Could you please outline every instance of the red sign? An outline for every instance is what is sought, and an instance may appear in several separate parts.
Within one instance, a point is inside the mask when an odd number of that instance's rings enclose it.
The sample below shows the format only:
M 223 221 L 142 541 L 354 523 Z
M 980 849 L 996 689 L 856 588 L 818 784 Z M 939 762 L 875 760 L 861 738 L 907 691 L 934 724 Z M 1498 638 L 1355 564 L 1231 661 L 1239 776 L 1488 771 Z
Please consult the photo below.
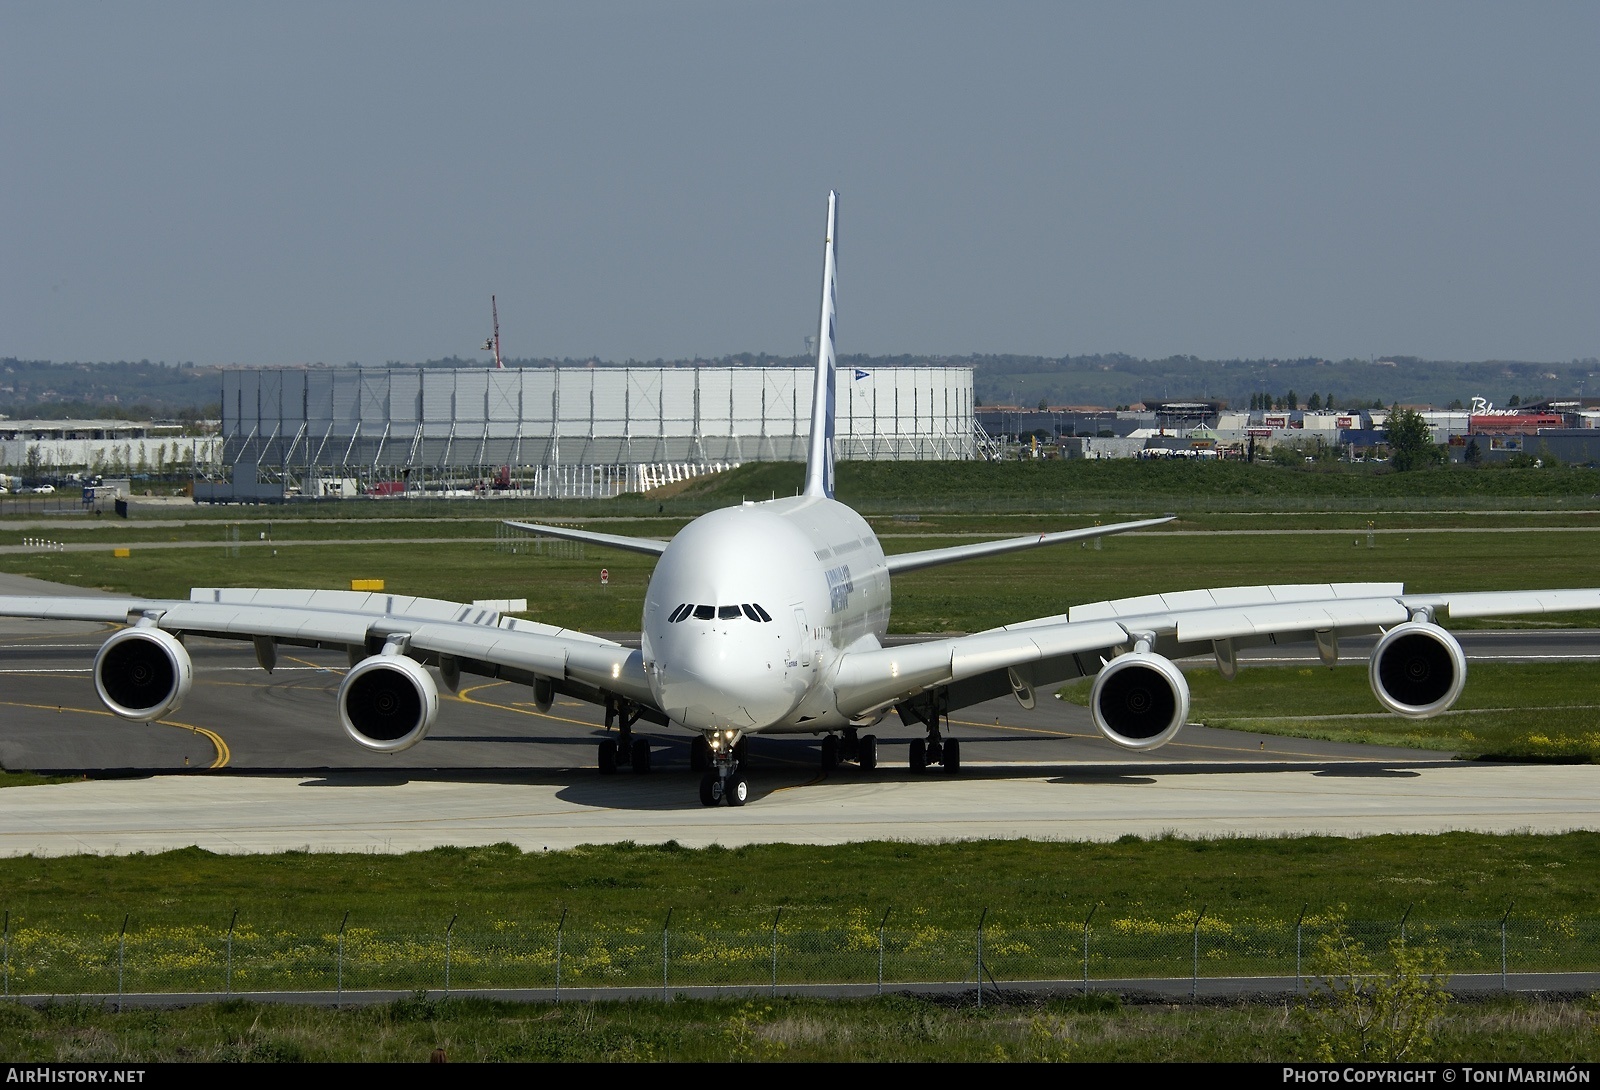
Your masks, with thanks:
M 608 585 L 609 577 L 608 569 L 602 568 L 600 574 L 600 585 Z
M 1354 422 L 1352 417 L 1347 415 L 1336 416 L 1336 427 L 1340 429 L 1350 429 L 1354 427 Z

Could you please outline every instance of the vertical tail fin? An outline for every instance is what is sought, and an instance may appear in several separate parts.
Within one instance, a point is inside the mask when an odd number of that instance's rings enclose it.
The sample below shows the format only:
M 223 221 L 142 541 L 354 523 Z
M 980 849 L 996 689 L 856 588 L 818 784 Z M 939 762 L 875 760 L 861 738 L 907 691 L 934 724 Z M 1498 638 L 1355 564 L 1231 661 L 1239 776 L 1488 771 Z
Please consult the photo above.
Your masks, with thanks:
M 814 377 L 810 439 L 804 495 L 831 498 L 834 494 L 833 462 L 834 458 L 835 378 L 837 365 L 835 338 L 837 205 L 838 193 L 830 190 L 828 201 L 828 218 L 824 252 L 824 265 L 816 369 Z

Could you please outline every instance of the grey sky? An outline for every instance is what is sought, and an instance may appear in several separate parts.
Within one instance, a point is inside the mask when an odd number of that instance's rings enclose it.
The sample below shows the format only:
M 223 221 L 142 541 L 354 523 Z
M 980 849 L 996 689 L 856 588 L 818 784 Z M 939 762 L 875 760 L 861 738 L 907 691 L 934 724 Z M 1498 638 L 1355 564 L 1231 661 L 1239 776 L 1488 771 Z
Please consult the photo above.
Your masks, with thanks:
M 815 321 L 826 188 L 841 189 L 840 349 L 849 353 L 1191 353 L 1205 357 L 1398 354 L 1554 360 L 1600 355 L 1600 4 L 1194 4 L 695 3 L 477 4 L 82 4 L 2 2 L 0 17 L 0 355 L 62 360 L 135 358 L 254 363 L 414 360 L 474 352 L 488 331 L 488 294 L 497 292 L 507 354 L 643 359 L 755 351 L 796 353 Z

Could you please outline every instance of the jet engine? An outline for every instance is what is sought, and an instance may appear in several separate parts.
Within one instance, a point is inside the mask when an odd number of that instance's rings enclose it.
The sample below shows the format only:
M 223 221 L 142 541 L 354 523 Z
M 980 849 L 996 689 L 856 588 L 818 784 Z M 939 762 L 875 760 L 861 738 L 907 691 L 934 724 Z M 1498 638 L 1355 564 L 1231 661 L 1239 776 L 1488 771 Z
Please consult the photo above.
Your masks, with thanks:
M 1119 656 L 1102 668 L 1096 678 L 1090 694 L 1090 710 L 1096 726 L 1112 742 L 1129 749 L 1146 750 L 1158 747 L 1172 740 L 1186 721 L 1189 709 L 1189 688 L 1181 671 L 1170 659 L 1145 651 L 1134 651 Z
M 387 654 L 368 657 L 350 670 L 342 681 L 337 696 L 341 725 L 352 740 L 370 750 L 392 753 L 407 749 L 423 740 L 436 718 L 439 704 L 437 687 L 427 669 L 419 663 L 402 655 Z
M 193 678 L 192 662 L 181 642 L 172 634 L 153 627 L 131 627 L 118 632 L 105 641 L 94 659 L 93 674 L 97 694 L 109 711 L 122 718 L 140 721 L 157 720 L 178 710 L 191 690 Z
M 1383 635 L 1374 648 L 1369 665 L 1369 679 L 1373 691 L 1382 705 L 1390 711 L 1407 718 L 1427 718 L 1444 712 L 1459 698 L 1465 682 L 1467 665 L 1461 645 L 1448 631 L 1431 622 L 1412 621 L 1397 626 Z

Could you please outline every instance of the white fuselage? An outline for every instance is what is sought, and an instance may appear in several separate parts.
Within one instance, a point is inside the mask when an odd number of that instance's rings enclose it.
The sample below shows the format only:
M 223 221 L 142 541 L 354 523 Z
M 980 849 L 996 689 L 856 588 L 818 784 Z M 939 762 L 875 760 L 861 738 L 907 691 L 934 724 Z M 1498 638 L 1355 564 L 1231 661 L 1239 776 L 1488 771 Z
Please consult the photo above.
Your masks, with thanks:
M 831 730 L 849 724 L 837 710 L 828 681 L 841 652 L 879 647 L 889 618 L 890 585 L 882 548 L 866 521 L 844 504 L 820 497 L 795 497 L 718 510 L 694 520 L 677 535 L 661 555 L 648 586 L 642 620 L 642 657 L 652 693 L 670 720 L 694 730 L 731 729 L 746 733 Z

